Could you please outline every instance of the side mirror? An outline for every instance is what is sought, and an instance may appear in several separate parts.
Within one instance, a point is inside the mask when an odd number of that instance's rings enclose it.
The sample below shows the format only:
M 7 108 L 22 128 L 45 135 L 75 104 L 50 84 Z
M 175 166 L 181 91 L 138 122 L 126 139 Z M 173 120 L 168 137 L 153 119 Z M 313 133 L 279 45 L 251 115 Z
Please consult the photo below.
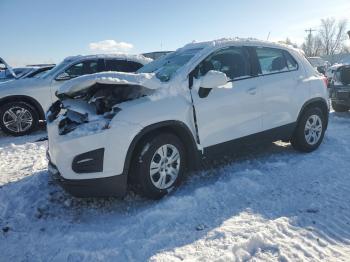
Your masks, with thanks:
M 200 87 L 208 89 L 210 89 L 218 87 L 225 85 L 228 81 L 228 79 L 225 73 L 219 71 L 211 70 L 209 72 L 200 78 Z
M 65 72 L 62 73 L 55 78 L 56 81 L 62 81 L 71 79 L 70 75 Z

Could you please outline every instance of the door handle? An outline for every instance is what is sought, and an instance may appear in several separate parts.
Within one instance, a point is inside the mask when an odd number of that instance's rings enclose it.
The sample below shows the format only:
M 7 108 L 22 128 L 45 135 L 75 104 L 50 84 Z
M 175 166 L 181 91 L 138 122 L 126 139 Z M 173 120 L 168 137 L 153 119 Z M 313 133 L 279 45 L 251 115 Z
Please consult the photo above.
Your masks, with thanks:
M 255 95 L 257 90 L 257 88 L 255 87 L 251 87 L 253 88 L 249 88 L 247 91 L 247 93 L 252 94 L 250 95 Z

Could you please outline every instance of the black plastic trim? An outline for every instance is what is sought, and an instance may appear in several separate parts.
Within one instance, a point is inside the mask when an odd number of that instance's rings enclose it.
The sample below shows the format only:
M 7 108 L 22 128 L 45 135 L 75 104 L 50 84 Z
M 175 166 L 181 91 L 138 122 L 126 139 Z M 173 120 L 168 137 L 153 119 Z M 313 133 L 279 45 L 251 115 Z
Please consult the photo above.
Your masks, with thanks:
M 185 123 L 175 120 L 168 120 L 170 121 L 165 121 L 150 125 L 141 130 L 134 138 L 129 147 L 124 164 L 123 174 L 128 174 L 132 159 L 136 148 L 139 143 L 142 139 L 148 135 L 164 128 L 169 128 L 170 130 L 174 130 L 176 135 L 177 130 L 179 134 L 181 131 L 183 135 L 178 136 L 184 144 L 187 152 L 188 158 L 189 169 L 197 169 L 199 166 L 200 155 L 200 151 L 198 151 L 196 142 L 194 137 L 192 133 Z
M 263 143 L 272 142 L 280 140 L 289 140 L 292 136 L 296 127 L 297 123 L 293 121 L 293 123 L 285 125 L 250 135 L 232 140 L 204 148 L 204 154 L 206 158 L 214 158 L 220 155 L 230 153 L 239 152 L 243 146 L 252 145 Z
M 67 179 L 63 178 L 54 165 L 49 161 L 49 172 L 55 181 L 66 191 L 72 195 L 76 197 L 84 198 L 91 197 L 122 197 L 126 195 L 127 189 L 127 175 L 123 174 L 117 175 L 110 177 L 90 179 L 83 179 L 75 180 Z M 56 170 L 58 172 L 53 173 L 52 170 Z
M 325 112 L 326 130 L 328 126 L 329 114 L 329 109 L 327 102 L 324 98 L 320 97 L 315 97 L 305 102 L 300 111 L 298 116 L 297 123 L 299 123 L 299 121 L 306 108 L 310 107 L 312 104 L 316 104 L 320 103 L 321 104 L 323 108 L 319 108 L 322 110 L 327 112 Z
M 104 154 L 105 148 L 102 148 L 91 151 L 75 156 L 72 162 L 72 169 L 74 172 L 79 174 L 84 173 L 90 173 L 103 172 L 103 166 Z

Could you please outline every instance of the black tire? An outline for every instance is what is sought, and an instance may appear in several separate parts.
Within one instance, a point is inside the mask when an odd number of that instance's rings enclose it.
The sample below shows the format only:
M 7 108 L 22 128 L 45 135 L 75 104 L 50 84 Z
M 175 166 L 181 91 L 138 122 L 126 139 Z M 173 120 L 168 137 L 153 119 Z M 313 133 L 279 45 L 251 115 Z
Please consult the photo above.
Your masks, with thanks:
M 349 111 L 350 107 L 339 104 L 336 104 L 338 103 L 332 101 L 332 108 L 333 108 L 335 112 L 344 112 Z
M 34 107 L 29 104 L 25 102 L 10 102 L 6 104 L 5 104 L 0 107 L 0 127 L 4 133 L 14 136 L 21 136 L 26 135 L 32 132 L 38 128 L 39 122 L 39 115 L 37 111 Z M 20 112 L 18 111 L 22 109 L 26 110 L 26 117 L 30 116 L 32 120 L 33 121 L 29 124 L 25 124 L 22 131 L 18 130 L 19 131 L 12 130 L 16 128 L 10 128 L 6 126 L 4 122 L 9 116 L 6 112 L 12 108 L 15 112 Z
M 306 152 L 308 153 L 313 151 L 317 149 L 322 142 L 323 140 L 326 128 L 326 124 L 325 117 L 322 112 L 323 111 L 319 108 L 308 108 L 302 115 L 298 123 L 295 131 L 293 136 L 291 140 L 291 143 L 294 148 L 295 149 L 302 152 Z M 322 130 L 320 134 L 320 136 L 316 144 L 311 144 L 306 140 L 306 136 L 305 131 L 306 124 L 310 117 L 315 115 L 318 116 L 321 122 L 322 126 Z
M 169 193 L 173 188 L 178 186 L 183 180 L 185 175 L 186 163 L 186 152 L 183 144 L 180 139 L 176 136 L 172 134 L 168 133 L 156 135 L 147 138 L 142 141 L 138 147 L 135 154 L 133 158 L 133 163 L 131 171 L 132 181 L 134 181 L 137 191 L 142 195 L 148 198 L 153 199 L 159 199 Z M 152 160 L 156 154 L 157 150 L 163 146 L 168 144 L 175 147 L 178 151 L 180 159 L 179 169 L 177 177 L 175 181 L 170 185 L 163 189 L 156 187 L 152 181 L 150 169 Z M 170 180 L 172 179 L 166 176 L 166 180 Z M 167 150 L 171 153 L 171 149 Z M 152 176 L 153 178 L 158 174 Z M 159 173 L 158 173 L 160 178 L 160 171 Z

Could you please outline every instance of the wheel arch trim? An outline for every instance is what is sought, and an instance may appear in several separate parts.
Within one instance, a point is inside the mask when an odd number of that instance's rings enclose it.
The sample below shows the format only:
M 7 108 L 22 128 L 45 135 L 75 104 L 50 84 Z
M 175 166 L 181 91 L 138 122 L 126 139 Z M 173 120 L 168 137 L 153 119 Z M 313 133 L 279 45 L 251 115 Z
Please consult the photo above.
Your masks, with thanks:
M 43 109 L 39 102 L 34 98 L 29 96 L 23 95 L 11 95 L 4 97 L 0 98 L 0 106 L 10 102 L 24 102 L 29 104 L 33 106 L 38 112 L 39 116 L 39 120 L 45 120 L 45 114 Z
M 194 158 L 193 161 L 188 161 L 189 167 L 191 169 L 195 169 L 198 165 L 199 161 L 199 157 L 198 148 L 193 135 L 188 126 L 184 123 L 180 121 L 176 120 L 169 120 L 167 121 L 163 121 L 158 123 L 152 124 L 143 128 L 133 139 L 129 146 L 126 156 L 123 169 L 123 174 L 128 174 L 134 155 L 134 153 L 137 147 L 142 140 L 143 139 L 148 136 L 162 131 L 167 130 L 173 133 L 179 137 L 179 138 L 184 144 L 187 154 L 187 159 L 190 156 Z
M 326 119 L 326 129 L 328 125 L 328 121 L 329 115 L 328 117 L 329 107 L 327 102 L 324 98 L 320 97 L 316 97 L 306 101 L 303 105 L 300 111 L 299 112 L 297 120 L 297 123 L 299 123 L 301 117 L 306 109 L 310 107 L 312 104 L 317 105 L 315 104 L 321 105 L 321 110 L 328 112 L 325 115 Z

